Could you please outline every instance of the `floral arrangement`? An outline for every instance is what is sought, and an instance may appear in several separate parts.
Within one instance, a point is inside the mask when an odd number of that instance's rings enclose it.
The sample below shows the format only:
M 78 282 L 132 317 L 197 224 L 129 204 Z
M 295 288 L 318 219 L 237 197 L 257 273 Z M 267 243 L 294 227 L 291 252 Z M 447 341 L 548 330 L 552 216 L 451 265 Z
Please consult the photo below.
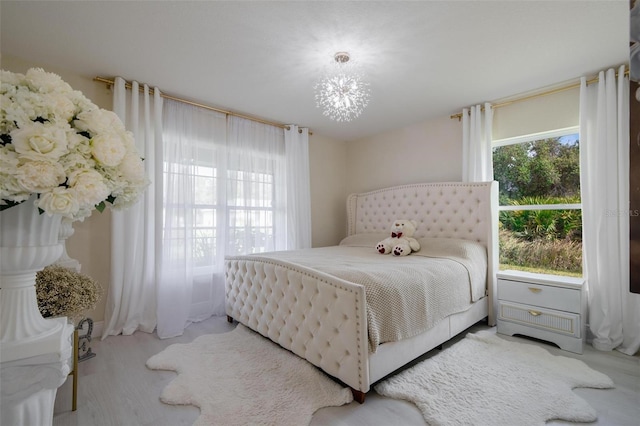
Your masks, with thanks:
M 36 292 L 39 310 L 43 317 L 62 316 L 67 316 L 75 323 L 86 310 L 93 309 L 101 297 L 102 287 L 90 277 L 69 268 L 57 265 L 49 265 L 36 274 Z
M 34 205 L 49 215 L 58 214 L 73 220 L 82 220 L 96 210 L 103 211 L 106 205 L 116 208 L 125 208 L 133 205 L 149 184 L 141 158 L 137 151 L 132 133 L 128 131 L 115 113 L 97 107 L 79 91 L 75 91 L 57 75 L 38 68 L 31 68 L 25 75 L 2 70 L 0 76 L 0 211 L 12 207 L 29 199 L 33 194 L 38 195 Z

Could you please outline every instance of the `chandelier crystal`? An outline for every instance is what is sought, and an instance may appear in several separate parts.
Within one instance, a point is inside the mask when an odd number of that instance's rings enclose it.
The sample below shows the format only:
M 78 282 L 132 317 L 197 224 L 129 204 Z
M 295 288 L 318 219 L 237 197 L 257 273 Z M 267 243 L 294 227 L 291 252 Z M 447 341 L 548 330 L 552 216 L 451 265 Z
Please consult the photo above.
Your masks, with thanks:
M 323 109 L 323 114 L 333 120 L 340 122 L 347 122 L 357 118 L 368 104 L 370 95 L 369 83 L 363 80 L 362 76 L 358 73 L 348 64 L 350 57 L 347 52 L 337 52 L 334 56 L 336 64 L 334 69 L 330 71 L 327 75 L 314 85 L 316 106 Z

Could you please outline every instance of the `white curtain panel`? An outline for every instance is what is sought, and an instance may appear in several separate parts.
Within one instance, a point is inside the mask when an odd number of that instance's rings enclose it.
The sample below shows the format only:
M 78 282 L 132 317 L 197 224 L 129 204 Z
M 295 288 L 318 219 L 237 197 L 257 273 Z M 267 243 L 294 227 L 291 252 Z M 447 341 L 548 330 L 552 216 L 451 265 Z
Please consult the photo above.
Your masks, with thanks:
M 293 128 L 287 142 L 282 128 L 220 113 L 170 100 L 163 102 L 156 88 L 153 103 L 145 86 L 144 94 L 138 96 L 138 85 L 134 81 L 131 92 L 126 92 L 123 79 L 116 79 L 114 110 L 134 133 L 152 183 L 143 200 L 130 210 L 113 213 L 112 260 L 112 277 L 107 302 L 104 335 L 130 334 L 137 330 L 151 332 L 155 329 L 160 338 L 179 336 L 190 323 L 225 313 L 224 256 L 310 246 L 310 217 L 308 129 Z
M 163 123 L 164 129 L 164 186 L 163 195 L 165 215 L 163 225 L 162 254 L 158 283 L 158 319 L 157 334 L 161 339 L 181 335 L 188 324 L 225 313 L 224 256 L 287 249 L 286 173 L 285 150 L 283 129 L 168 100 L 165 104 Z
M 295 125 L 289 125 L 289 129 L 284 131 L 287 175 L 287 209 L 288 249 L 311 248 L 311 233 L 310 184 L 309 155 L 309 132 L 307 128 L 300 128 Z
M 287 177 L 284 132 L 282 128 L 237 117 L 231 115 L 228 119 L 228 134 L 226 164 L 226 242 L 224 254 L 236 255 L 288 249 L 287 224 Z
M 471 182 L 488 181 L 493 180 L 492 149 L 491 145 L 492 139 L 492 133 L 493 111 L 490 102 L 483 105 L 476 105 L 469 108 L 464 108 L 462 112 L 463 126 L 463 161 L 462 180 L 465 182 Z
M 122 334 L 129 335 L 138 330 L 152 332 L 156 325 L 155 257 L 158 244 L 156 219 L 159 212 L 155 207 L 156 194 L 154 186 L 159 171 L 155 169 L 156 147 L 162 144 L 162 125 L 161 121 L 162 103 L 160 92 L 156 87 L 152 98 L 148 86 L 143 85 L 143 93 L 139 93 L 139 83 L 133 82 L 131 91 L 127 92 L 124 79 L 117 77 L 115 81 L 114 92 L 114 111 L 121 119 L 127 129 L 133 132 L 137 147 L 144 159 L 145 168 L 152 183 L 139 202 L 129 209 L 122 211 L 112 211 L 111 262 L 111 276 L 105 309 L 105 325 L 102 336 Z
M 162 162 L 157 163 L 164 168 L 162 203 L 158 208 L 164 212 L 162 243 L 157 292 L 157 333 L 160 338 L 168 338 L 180 335 L 191 322 L 201 321 L 215 314 L 224 314 L 224 286 L 213 278 L 220 273 L 222 262 L 216 262 L 216 231 L 225 228 L 216 223 L 219 195 L 215 190 L 220 182 L 216 167 L 224 157 L 223 152 L 226 141 L 227 115 L 167 99 L 164 106 Z
M 583 209 L 583 234 L 584 268 L 589 294 L 589 325 L 593 336 L 592 345 L 597 349 L 606 351 L 615 349 L 632 356 L 640 347 L 640 296 L 629 292 L 629 82 L 623 66 L 618 69 L 617 77 L 615 69 L 599 72 L 599 82 L 588 85 L 585 77 L 581 78 L 580 99 L 580 139 L 581 193 Z

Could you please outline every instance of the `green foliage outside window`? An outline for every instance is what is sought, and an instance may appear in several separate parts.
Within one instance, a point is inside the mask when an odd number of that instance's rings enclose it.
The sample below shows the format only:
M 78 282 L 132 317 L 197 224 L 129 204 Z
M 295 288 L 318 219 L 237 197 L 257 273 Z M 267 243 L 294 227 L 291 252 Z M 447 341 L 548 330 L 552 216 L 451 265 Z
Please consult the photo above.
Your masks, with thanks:
M 557 137 L 497 147 L 493 150 L 494 179 L 500 183 L 500 206 L 518 206 L 566 204 L 580 204 L 580 188 L 579 143 L 576 136 L 573 140 Z M 549 273 L 581 275 L 582 269 L 582 218 L 580 209 L 547 209 L 537 210 L 524 207 L 523 210 L 504 210 L 500 212 L 500 261 L 502 269 L 521 269 Z
M 500 211 L 500 222 L 503 229 L 511 231 L 518 237 L 530 241 L 541 239 L 551 240 L 560 239 L 582 240 L 582 223 L 581 210 L 514 210 L 514 211 Z M 508 205 L 573 204 L 580 204 L 580 198 L 575 197 L 524 197 L 519 200 L 510 201 Z
M 579 201 L 580 191 L 579 143 L 562 143 L 560 138 L 551 138 L 494 148 L 493 157 L 494 179 L 500 183 L 500 205 L 508 205 L 510 200 L 518 201 L 525 197 L 578 197 Z

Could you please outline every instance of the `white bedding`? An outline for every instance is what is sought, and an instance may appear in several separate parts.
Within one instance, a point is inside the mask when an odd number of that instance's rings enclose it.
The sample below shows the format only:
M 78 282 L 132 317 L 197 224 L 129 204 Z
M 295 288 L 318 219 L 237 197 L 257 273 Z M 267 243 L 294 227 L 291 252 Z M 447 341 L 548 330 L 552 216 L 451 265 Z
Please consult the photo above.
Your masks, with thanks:
M 339 246 L 267 253 L 249 256 L 283 261 L 314 269 L 339 278 L 365 286 L 369 343 L 369 349 L 374 353 L 380 344 L 414 336 L 427 330 L 449 315 L 469 309 L 471 303 L 485 296 L 487 267 L 486 248 L 478 243 L 460 239 L 426 238 L 420 239 L 421 250 L 408 256 L 400 257 L 378 254 L 374 245 L 386 235 L 373 233 L 369 234 L 358 234 L 345 238 Z

